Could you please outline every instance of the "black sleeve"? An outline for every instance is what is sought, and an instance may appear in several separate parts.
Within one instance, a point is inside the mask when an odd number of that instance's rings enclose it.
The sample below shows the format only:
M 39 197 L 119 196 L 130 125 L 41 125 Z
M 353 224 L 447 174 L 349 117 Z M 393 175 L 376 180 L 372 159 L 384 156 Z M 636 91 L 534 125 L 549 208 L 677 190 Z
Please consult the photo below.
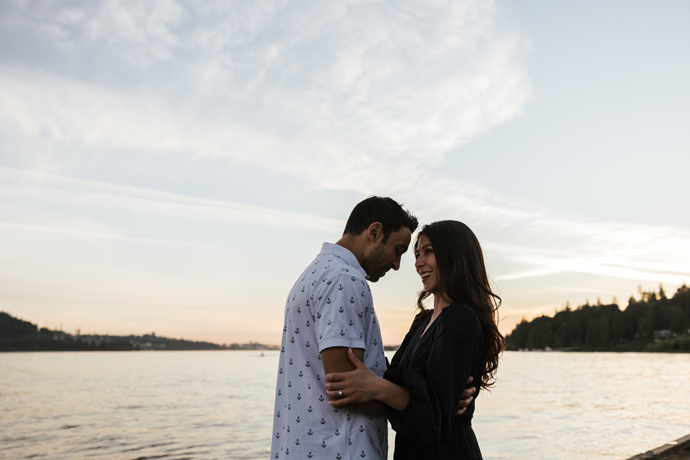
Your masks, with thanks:
M 476 362 L 483 343 L 483 336 L 481 326 L 475 312 L 466 305 L 453 304 L 445 308 L 436 320 L 441 322 L 435 328 L 430 352 L 425 363 L 415 363 L 420 365 L 411 369 L 395 367 L 386 372 L 386 378 L 410 391 L 410 402 L 402 412 L 386 406 L 387 415 L 393 428 L 397 433 L 412 437 L 423 443 L 441 449 L 448 443 L 456 416 L 457 406 L 468 378 L 476 367 Z

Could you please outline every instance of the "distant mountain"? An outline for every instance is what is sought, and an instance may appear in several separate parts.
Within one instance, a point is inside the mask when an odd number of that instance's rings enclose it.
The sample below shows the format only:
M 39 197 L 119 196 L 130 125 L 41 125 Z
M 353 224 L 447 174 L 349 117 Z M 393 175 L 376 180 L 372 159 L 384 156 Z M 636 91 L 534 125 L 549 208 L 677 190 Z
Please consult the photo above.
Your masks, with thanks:
M 523 320 L 506 338 L 506 345 L 508 350 L 534 349 L 538 350 L 611 351 L 686 352 L 690 351 L 690 288 L 684 283 L 671 298 L 667 298 L 662 287 L 657 292 L 641 292 L 641 299 L 630 298 L 627 306 L 622 312 L 616 303 L 605 305 L 582 305 L 573 310 L 568 307 L 552 316 L 541 316 L 530 321 Z
M 243 344 L 220 345 L 208 342 L 160 337 L 154 333 L 141 336 L 81 335 L 75 335 L 45 328 L 38 328 L 35 324 L 16 318 L 5 312 L 0 312 L 0 351 L 66 351 L 157 350 L 266 350 L 279 348 L 254 342 Z

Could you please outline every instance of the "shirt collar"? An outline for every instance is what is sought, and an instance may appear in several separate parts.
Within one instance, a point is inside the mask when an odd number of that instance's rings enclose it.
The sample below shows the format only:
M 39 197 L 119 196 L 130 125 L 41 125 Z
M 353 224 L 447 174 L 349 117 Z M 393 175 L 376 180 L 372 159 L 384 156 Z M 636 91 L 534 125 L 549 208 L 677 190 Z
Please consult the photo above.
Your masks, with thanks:
M 332 254 L 337 256 L 344 260 L 347 264 L 361 273 L 364 277 L 368 279 L 368 276 L 365 270 L 362 268 L 357 259 L 351 251 L 339 245 L 325 242 L 327 243 L 323 243 L 322 248 L 320 254 Z

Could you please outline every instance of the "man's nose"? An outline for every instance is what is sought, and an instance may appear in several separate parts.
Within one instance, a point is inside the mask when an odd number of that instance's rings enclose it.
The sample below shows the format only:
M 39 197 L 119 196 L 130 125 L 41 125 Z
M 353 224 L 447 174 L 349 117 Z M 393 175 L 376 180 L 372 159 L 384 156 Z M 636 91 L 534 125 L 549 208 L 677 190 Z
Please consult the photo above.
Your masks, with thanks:
M 397 271 L 398 270 L 400 266 L 400 262 L 401 258 L 399 257 L 395 259 L 393 263 L 393 269 Z

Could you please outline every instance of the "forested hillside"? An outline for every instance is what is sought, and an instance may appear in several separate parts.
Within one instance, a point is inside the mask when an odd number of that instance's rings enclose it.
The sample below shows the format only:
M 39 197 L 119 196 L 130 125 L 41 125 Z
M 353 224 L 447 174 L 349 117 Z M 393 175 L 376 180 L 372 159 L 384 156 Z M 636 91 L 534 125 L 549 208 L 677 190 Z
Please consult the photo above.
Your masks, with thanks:
M 529 321 L 523 320 L 506 338 L 507 350 L 532 349 L 542 349 L 596 351 L 690 351 L 690 337 L 688 333 L 690 326 L 690 288 L 684 283 L 670 299 L 661 287 L 658 292 L 640 292 L 640 299 L 630 298 L 627 307 L 622 311 L 616 303 L 609 304 L 583 305 L 572 310 L 569 306 L 552 316 L 541 316 Z

